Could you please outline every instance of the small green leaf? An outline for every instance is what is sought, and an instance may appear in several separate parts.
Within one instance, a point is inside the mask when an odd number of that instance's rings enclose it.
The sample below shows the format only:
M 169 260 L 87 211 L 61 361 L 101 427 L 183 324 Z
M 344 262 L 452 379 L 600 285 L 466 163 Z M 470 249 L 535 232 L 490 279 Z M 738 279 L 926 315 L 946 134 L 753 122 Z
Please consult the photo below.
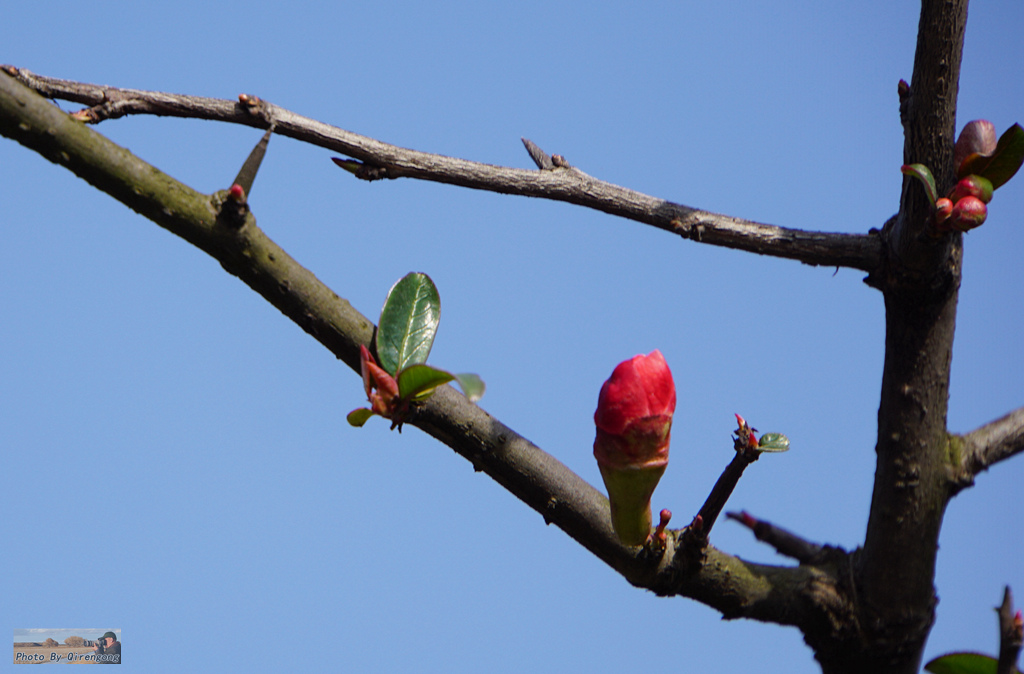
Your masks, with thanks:
M 779 433 L 764 433 L 758 441 L 758 450 L 764 452 L 782 452 L 787 451 L 790 447 L 790 442 L 787 436 Z
M 1013 124 L 1000 138 L 992 155 L 986 156 L 975 153 L 967 157 L 962 164 L 959 171 L 961 177 L 973 174 L 981 175 L 991 181 L 994 189 L 1000 187 L 1012 178 L 1024 162 L 1024 128 L 1019 124 Z
M 355 175 L 362 166 L 362 163 L 355 160 L 332 157 L 332 161 L 341 168 Z
M 933 674 L 996 674 L 998 662 L 995 658 L 975 653 L 960 652 L 947 654 L 934 659 L 925 665 L 924 669 Z
M 914 164 L 910 165 L 902 165 L 901 172 L 906 175 L 918 178 L 923 184 L 930 203 L 934 205 L 938 197 L 937 189 L 934 178 L 930 170 L 924 164 Z
M 483 396 L 485 389 L 485 383 L 478 375 L 469 373 L 461 373 L 454 375 L 467 399 L 471 402 L 476 402 Z
M 367 408 L 360 408 L 355 410 L 354 410 L 347 415 L 347 420 L 349 424 L 355 427 L 362 427 L 370 417 L 374 415 L 373 411 Z
M 438 386 L 449 382 L 456 378 L 452 374 L 424 364 L 413 364 L 401 371 L 397 378 L 400 397 L 406 400 L 421 400 L 429 397 Z
M 380 365 L 393 376 L 410 365 L 424 363 L 432 347 L 440 316 L 440 298 L 436 287 L 426 274 L 414 272 L 406 275 L 395 284 L 389 292 L 381 313 L 376 341 Z

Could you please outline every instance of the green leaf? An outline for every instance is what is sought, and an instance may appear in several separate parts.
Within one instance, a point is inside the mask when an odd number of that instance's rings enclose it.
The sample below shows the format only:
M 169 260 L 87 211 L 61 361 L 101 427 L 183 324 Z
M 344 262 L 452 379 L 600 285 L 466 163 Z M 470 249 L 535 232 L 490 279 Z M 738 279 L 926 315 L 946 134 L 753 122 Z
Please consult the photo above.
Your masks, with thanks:
M 354 410 L 347 415 L 347 420 L 349 424 L 355 427 L 362 427 L 370 417 L 374 416 L 374 412 L 370 409 L 366 408 L 361 408 Z
M 995 658 L 975 653 L 960 652 L 948 654 L 934 659 L 925 665 L 924 669 L 933 674 L 996 674 L 998 662 Z
M 994 189 L 1000 187 L 1012 178 L 1024 162 L 1024 128 L 1019 124 L 1014 124 L 1000 137 L 995 150 L 991 156 L 986 156 L 975 153 L 966 158 L 960 168 L 958 174 L 962 177 L 973 174 L 981 175 L 991 181 Z
M 937 190 L 934 178 L 930 170 L 924 164 L 914 164 L 910 165 L 902 165 L 901 172 L 906 175 L 918 178 L 923 184 L 930 201 L 933 206 L 938 198 Z
M 360 168 L 362 168 L 362 163 L 355 160 L 332 157 L 332 161 L 341 168 L 353 174 L 357 174 Z
M 440 316 L 440 298 L 436 287 L 426 274 L 414 272 L 406 275 L 395 284 L 390 291 L 381 312 L 376 341 L 380 365 L 393 376 L 410 365 L 424 363 L 432 347 Z
M 782 452 L 787 451 L 790 447 L 790 442 L 787 436 L 779 433 L 764 433 L 758 441 L 758 450 L 764 452 Z
M 437 387 L 453 380 L 455 376 L 445 371 L 423 364 L 413 364 L 400 372 L 397 378 L 400 397 L 407 400 L 421 400 L 429 397 Z
M 476 402 L 483 396 L 485 389 L 485 383 L 478 375 L 469 373 L 461 373 L 454 375 L 467 399 L 471 402 Z

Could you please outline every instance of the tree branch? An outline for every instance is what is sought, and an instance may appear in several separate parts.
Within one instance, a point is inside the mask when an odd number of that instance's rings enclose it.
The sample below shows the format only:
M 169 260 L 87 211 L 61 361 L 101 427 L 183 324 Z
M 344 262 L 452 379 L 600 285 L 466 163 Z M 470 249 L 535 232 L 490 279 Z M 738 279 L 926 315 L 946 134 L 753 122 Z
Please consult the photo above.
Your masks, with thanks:
M 680 531 L 669 532 L 664 550 L 623 547 L 612 530 L 607 499 L 575 473 L 448 386 L 442 386 L 407 422 L 445 443 L 601 559 L 635 585 L 663 595 L 685 595 L 719 610 L 727 618 L 746 617 L 820 632 L 823 625 L 842 624 L 849 611 L 842 582 L 829 569 L 806 566 L 794 568 L 752 564 L 708 546 L 695 550 L 682 547 Z M 174 180 L 74 119 L 0 71 L 0 132 L 69 170 L 151 220 L 207 252 L 357 372 L 359 368 L 359 346 L 371 343 L 374 325 L 289 256 L 258 228 L 252 215 L 219 192 L 208 197 Z
M 959 234 L 933 238 L 925 232 L 932 207 L 920 186 L 904 177 L 899 214 L 883 229 L 886 257 L 883 274 L 868 281 L 883 291 L 886 313 L 885 356 L 878 416 L 876 471 L 868 524 L 857 570 L 860 623 L 869 629 L 866 639 L 881 646 L 869 654 L 857 653 L 858 662 L 838 653 L 856 671 L 917 672 L 926 639 L 935 618 L 935 565 L 943 516 L 950 497 L 947 419 L 950 367 L 961 268 L 962 240 Z M 944 192 L 952 181 L 952 153 L 959 74 L 968 0 L 922 0 L 913 75 L 909 92 L 900 87 L 905 163 L 923 163 L 931 169 Z
M 397 147 L 304 117 L 246 94 L 237 101 L 188 96 L 94 85 L 44 77 L 10 66 L 1 69 L 46 97 L 65 99 L 94 107 L 76 114 L 81 121 L 96 122 L 129 114 L 151 114 L 231 122 L 264 129 L 274 121 L 276 133 L 344 154 L 364 162 L 374 170 L 364 172 L 365 179 L 408 177 L 482 190 L 567 202 L 641 222 L 695 241 L 767 255 L 798 260 L 811 265 L 847 267 L 870 272 L 877 270 L 882 258 L 880 240 L 874 234 L 849 234 L 806 231 L 769 225 L 692 208 L 602 181 L 560 162 L 552 162 L 553 169 L 531 170 L 501 167 Z
M 758 520 L 745 511 L 737 513 L 733 512 L 726 513 L 727 517 L 739 522 L 751 530 L 758 540 L 772 546 L 779 554 L 790 557 L 804 564 L 813 564 L 822 560 L 822 555 L 831 549 L 826 546 L 809 541 L 789 531 L 764 520 Z
M 967 17 L 968 0 L 923 0 L 919 23 L 913 75 L 908 91 L 900 90 L 901 121 L 904 129 L 904 164 L 923 163 L 932 171 L 940 194 L 945 194 L 955 181 L 952 153 L 955 134 L 956 110 L 962 49 Z M 908 271 L 928 276 L 950 255 L 950 248 L 959 244 L 960 237 L 933 239 L 924 234 L 933 208 L 918 180 L 904 175 L 899 213 L 887 238 L 892 253 Z
M 953 477 L 957 491 L 973 485 L 974 477 L 994 464 L 1007 459 L 1024 451 L 1024 406 L 963 436 L 951 436 L 950 440 L 955 472 Z

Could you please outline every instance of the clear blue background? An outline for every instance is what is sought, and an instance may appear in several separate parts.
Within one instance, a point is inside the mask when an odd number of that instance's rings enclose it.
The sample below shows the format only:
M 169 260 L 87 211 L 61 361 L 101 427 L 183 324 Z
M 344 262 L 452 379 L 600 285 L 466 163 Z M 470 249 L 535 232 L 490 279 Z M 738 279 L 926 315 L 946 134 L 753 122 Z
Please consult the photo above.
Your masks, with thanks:
M 350 429 L 344 414 L 364 403 L 359 377 L 210 258 L 39 156 L 5 139 L 0 144 L 0 436 L 6 485 L 0 492 L 3 620 L 13 628 L 105 623 L 123 628 L 126 661 L 149 671 L 180 671 L 179 655 L 193 671 L 332 671 L 441 672 L 692 671 L 805 673 L 819 671 L 797 629 L 730 621 L 689 599 L 661 599 L 628 583 L 457 455 L 413 428 L 391 434 L 381 419 Z M 533 167 L 518 138 L 525 136 L 594 176 L 681 203 L 788 227 L 864 233 L 897 210 L 903 147 L 895 85 L 911 77 L 918 13 L 914 2 L 801 2 L 501 3 L 7 3 L 0 29 L 0 61 L 60 78 L 232 99 L 243 91 L 318 120 L 399 145 L 501 165 Z M 679 392 L 671 465 L 653 500 L 686 524 L 730 458 L 734 411 L 762 430 L 788 433 L 793 449 L 752 466 L 729 503 L 818 541 L 852 548 L 862 541 L 870 499 L 884 324 L 881 297 L 854 271 L 819 268 L 702 245 L 638 224 L 581 208 L 415 181 L 360 182 L 334 167 L 326 150 L 274 137 L 250 200 L 262 229 L 374 321 L 390 285 L 410 270 L 429 272 L 440 289 L 444 310 L 432 363 L 482 375 L 489 386 L 481 405 L 598 486 L 591 418 L 600 385 L 620 360 L 661 348 L 673 370 Z M 998 191 L 985 226 L 967 236 L 949 416 L 951 430 L 966 432 L 1023 404 L 1024 177 Z M 995 607 L 1007 582 L 1024 598 L 1021 490 L 1024 460 L 1019 456 L 979 477 L 947 510 L 936 582 L 940 603 L 926 658 L 951 649 L 997 650 Z M 1024 118 L 1024 2 L 979 0 L 971 6 L 961 80 L 959 123 L 985 116 L 1001 130 Z M 135 117 L 103 123 L 98 131 L 204 193 L 226 188 L 261 133 L 254 129 L 192 120 Z M 751 561 L 789 564 L 733 522 L 722 521 L 712 542 Z

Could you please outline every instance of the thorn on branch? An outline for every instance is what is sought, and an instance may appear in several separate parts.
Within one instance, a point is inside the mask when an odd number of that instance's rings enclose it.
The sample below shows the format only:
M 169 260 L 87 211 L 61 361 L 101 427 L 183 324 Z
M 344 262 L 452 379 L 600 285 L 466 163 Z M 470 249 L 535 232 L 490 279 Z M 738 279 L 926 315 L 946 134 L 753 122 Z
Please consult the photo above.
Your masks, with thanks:
M 1000 648 L 997 669 L 998 674 L 1010 674 L 1018 671 L 1016 666 L 1024 639 L 1024 615 L 1019 609 L 1014 613 L 1013 596 L 1010 587 L 1006 586 L 1004 590 L 1004 596 L 1002 604 L 996 609 L 999 621 L 1000 639 Z
M 232 189 L 239 186 L 243 193 L 251 193 L 252 186 L 264 157 L 268 146 L 269 140 L 276 126 L 273 122 L 250 153 L 244 163 L 239 172 L 235 178 Z
M 540 170 L 552 170 L 556 167 L 556 163 L 552 158 L 534 143 L 523 136 L 521 140 L 530 156 Z M 564 162 L 564 158 L 558 155 L 560 161 Z

